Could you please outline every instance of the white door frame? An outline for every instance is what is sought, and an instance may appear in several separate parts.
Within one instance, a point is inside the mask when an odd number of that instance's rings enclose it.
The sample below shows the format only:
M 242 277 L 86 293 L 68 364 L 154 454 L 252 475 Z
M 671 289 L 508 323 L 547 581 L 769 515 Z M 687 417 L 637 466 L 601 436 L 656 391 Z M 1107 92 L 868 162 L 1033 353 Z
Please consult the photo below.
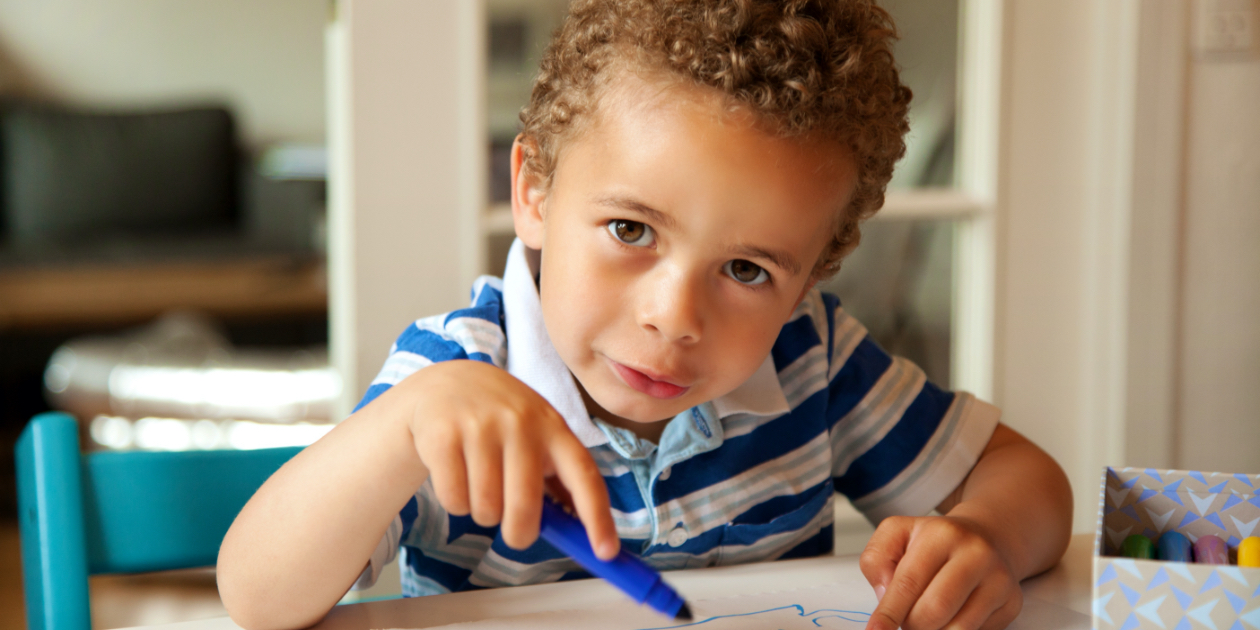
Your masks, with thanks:
M 330 164 L 329 199 L 330 353 L 344 381 L 340 418 L 348 414 L 380 368 L 393 341 L 414 319 L 467 306 L 470 286 L 482 267 L 484 256 L 479 221 L 486 202 L 487 152 L 484 106 L 484 41 L 486 29 L 483 2 L 464 0 L 337 0 L 327 36 L 327 55 Z
M 996 235 L 994 395 L 1007 423 L 1031 437 L 1059 460 L 1069 475 L 1076 497 L 1076 531 L 1093 531 L 1103 465 L 1169 466 L 1173 422 L 1175 317 L 1185 61 L 1185 6 L 1176 0 L 1060 0 L 1009 0 L 1004 7 L 1004 57 L 1001 154 Z

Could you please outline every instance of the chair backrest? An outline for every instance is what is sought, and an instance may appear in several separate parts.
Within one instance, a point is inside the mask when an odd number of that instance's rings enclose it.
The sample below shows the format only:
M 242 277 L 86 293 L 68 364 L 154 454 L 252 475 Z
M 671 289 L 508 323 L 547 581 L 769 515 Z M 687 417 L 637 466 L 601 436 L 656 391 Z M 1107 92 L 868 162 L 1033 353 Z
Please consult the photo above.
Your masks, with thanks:
M 301 449 L 297 447 L 241 451 L 139 452 L 105 452 L 80 455 L 78 422 L 64 413 L 49 413 L 36 416 L 23 431 L 16 448 L 19 512 L 26 609 L 29 630 L 87 630 L 90 626 L 88 575 L 102 573 L 155 571 L 213 565 L 226 530 L 247 501 L 269 476 Z

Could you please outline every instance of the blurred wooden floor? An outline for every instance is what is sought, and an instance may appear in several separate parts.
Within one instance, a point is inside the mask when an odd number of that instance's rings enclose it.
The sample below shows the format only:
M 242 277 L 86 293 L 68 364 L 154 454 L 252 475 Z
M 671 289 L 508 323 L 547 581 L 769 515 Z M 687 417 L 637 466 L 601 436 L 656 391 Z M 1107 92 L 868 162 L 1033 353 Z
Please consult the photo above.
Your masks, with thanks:
M 158 575 L 98 576 L 90 579 L 93 628 L 99 630 L 165 623 L 226 616 L 226 612 L 218 598 L 213 572 L 209 569 L 169 572 Z M 22 586 L 19 536 L 16 522 L 4 519 L 0 524 L 0 630 L 18 630 L 26 627 Z
M 22 585 L 19 541 L 17 523 L 11 520 L 2 520 L 0 524 L 0 627 L 7 630 L 25 628 L 24 607 Z

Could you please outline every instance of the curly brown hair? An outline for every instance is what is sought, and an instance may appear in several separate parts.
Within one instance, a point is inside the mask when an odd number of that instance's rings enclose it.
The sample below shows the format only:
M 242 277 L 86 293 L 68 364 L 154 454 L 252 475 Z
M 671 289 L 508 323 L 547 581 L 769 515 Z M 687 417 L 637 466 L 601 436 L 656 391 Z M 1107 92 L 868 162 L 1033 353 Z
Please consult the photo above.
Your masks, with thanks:
M 833 237 L 812 271 L 818 280 L 834 274 L 860 238 L 859 224 L 881 208 L 894 165 L 904 155 L 911 91 L 901 83 L 890 47 L 897 34 L 890 16 L 872 0 L 573 0 L 568 16 L 545 50 L 528 105 L 521 112 L 525 172 L 545 188 L 550 185 L 561 146 L 596 115 L 596 103 L 619 69 L 631 68 L 658 71 L 692 85 L 716 88 L 738 106 L 746 107 L 780 136 L 836 140 L 849 149 L 857 169 L 857 183 L 850 202 L 837 219 Z

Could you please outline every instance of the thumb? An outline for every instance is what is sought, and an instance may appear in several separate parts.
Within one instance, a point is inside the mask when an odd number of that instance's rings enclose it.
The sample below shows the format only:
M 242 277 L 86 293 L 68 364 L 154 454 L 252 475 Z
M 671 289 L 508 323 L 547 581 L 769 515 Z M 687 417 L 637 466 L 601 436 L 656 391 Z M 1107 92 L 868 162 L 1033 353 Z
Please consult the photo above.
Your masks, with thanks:
M 859 565 L 864 576 L 874 589 L 877 599 L 881 600 L 894 574 L 898 564 L 904 556 L 909 542 L 914 519 L 894 516 L 886 518 L 880 523 L 861 555 Z

